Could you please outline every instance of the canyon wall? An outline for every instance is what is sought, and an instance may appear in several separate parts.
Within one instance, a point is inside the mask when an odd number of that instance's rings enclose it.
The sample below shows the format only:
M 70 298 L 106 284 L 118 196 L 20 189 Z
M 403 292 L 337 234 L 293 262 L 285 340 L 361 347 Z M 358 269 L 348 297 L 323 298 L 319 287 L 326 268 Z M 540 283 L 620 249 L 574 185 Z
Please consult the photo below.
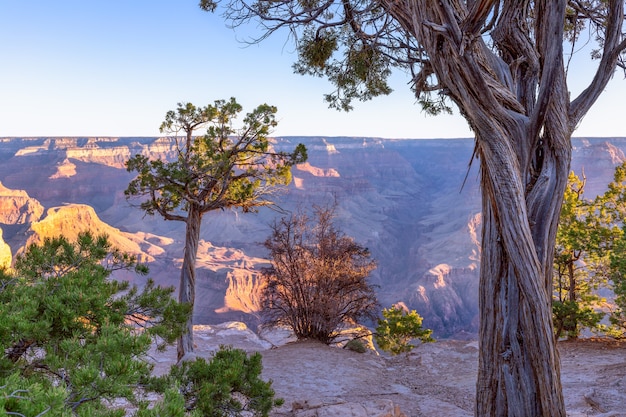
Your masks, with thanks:
M 337 226 L 368 248 L 379 265 L 370 277 L 383 308 L 400 301 L 422 314 L 426 326 L 434 329 L 436 337 L 461 337 L 475 333 L 477 326 L 477 296 L 481 227 L 478 161 L 472 159 L 473 141 L 469 139 L 395 140 L 371 138 L 322 137 L 284 137 L 275 139 L 276 149 L 292 150 L 299 142 L 308 147 L 309 161 L 293 168 L 293 182 L 276 200 L 281 210 L 288 211 L 338 202 Z M 129 156 L 139 153 L 156 158 L 168 158 L 174 155 L 174 142 L 166 138 L 0 138 L 0 227 L 2 231 L 0 262 L 8 263 L 26 245 L 60 232 L 71 237 L 83 229 L 109 234 L 116 247 L 137 255 L 150 266 L 150 276 L 161 284 L 178 285 L 185 224 L 148 217 L 124 198 L 123 192 L 132 176 L 123 167 Z M 257 214 L 229 211 L 209 213 L 204 216 L 198 260 L 197 300 L 194 320 L 201 325 L 236 320 L 257 325 L 261 269 L 269 264 L 262 243 L 269 234 L 269 226 L 280 214 L 276 210 L 262 209 Z M 623 161 L 626 141 L 622 138 L 574 139 L 574 160 L 571 167 L 578 173 L 585 172 L 589 196 L 600 193 L 612 178 L 614 167 Z M 144 278 L 127 275 L 123 277 L 141 283 Z

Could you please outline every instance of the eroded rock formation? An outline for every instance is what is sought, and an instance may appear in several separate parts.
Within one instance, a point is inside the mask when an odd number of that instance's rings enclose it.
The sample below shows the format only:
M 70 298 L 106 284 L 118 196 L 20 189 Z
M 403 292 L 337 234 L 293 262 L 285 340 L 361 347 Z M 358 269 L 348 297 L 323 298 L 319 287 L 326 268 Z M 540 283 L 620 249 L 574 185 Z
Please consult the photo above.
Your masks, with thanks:
M 26 191 L 22 190 L 13 190 L 5 187 L 0 180 L 0 223 L 7 224 L 28 224 L 39 220 L 44 210 L 43 206 L 35 199 L 30 197 Z
M 371 276 L 383 308 L 400 301 L 424 316 L 424 325 L 436 330 L 436 337 L 461 335 L 477 331 L 476 293 L 480 255 L 480 203 L 477 162 L 472 160 L 473 140 L 392 140 L 368 138 L 341 138 L 287 137 L 275 139 L 274 145 L 279 149 L 291 150 L 298 143 L 303 142 L 309 150 L 309 161 L 293 169 L 294 181 L 286 192 L 277 196 L 277 205 L 285 211 L 338 202 L 337 223 L 340 228 L 370 250 L 379 265 Z M 84 228 L 110 235 L 115 245 L 149 262 L 152 277 L 162 284 L 177 285 L 184 238 L 184 224 L 149 217 L 125 200 L 123 193 L 131 177 L 123 167 L 126 158 L 137 153 L 156 158 L 173 157 L 174 141 L 167 138 L 0 138 L 0 216 L 6 241 L 15 255 L 24 244 L 61 232 L 71 238 Z M 268 264 L 262 243 L 269 234 L 269 224 L 281 214 L 264 208 L 258 214 L 244 214 L 231 211 L 208 213 L 203 221 L 201 250 L 198 255 L 198 300 L 195 314 L 197 323 L 213 323 L 234 320 L 257 324 L 261 268 Z M 623 161 L 626 139 L 575 139 L 573 168 L 580 175 L 584 168 L 590 195 L 601 192 L 612 177 L 615 166 Z M 9 253 L 0 243 L 0 253 Z

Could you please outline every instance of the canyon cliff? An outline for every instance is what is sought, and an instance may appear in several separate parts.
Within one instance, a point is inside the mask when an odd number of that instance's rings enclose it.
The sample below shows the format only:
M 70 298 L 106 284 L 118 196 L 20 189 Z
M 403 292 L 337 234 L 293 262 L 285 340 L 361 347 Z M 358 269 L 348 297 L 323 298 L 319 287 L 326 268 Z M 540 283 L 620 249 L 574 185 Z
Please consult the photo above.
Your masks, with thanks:
M 477 289 L 480 252 L 481 209 L 478 174 L 479 161 L 472 159 L 474 142 L 470 139 L 395 140 L 371 138 L 322 137 L 284 137 L 275 139 L 276 149 L 292 150 L 298 143 L 305 143 L 309 153 L 309 161 L 293 168 L 293 183 L 275 201 L 282 211 L 338 203 L 336 225 L 370 250 L 379 267 L 370 276 L 383 308 L 400 301 L 423 315 L 425 326 L 435 330 L 435 337 L 462 337 L 476 333 L 478 321 Z M 157 159 L 174 156 L 173 142 L 166 138 L 95 138 L 0 138 L 0 262 L 6 264 L 28 244 L 61 232 L 71 238 L 85 229 L 109 235 L 116 247 L 134 254 L 149 265 L 152 277 L 161 284 L 178 285 L 185 226 L 179 222 L 167 222 L 158 217 L 148 217 L 124 197 L 123 191 L 132 177 L 124 168 L 124 162 L 137 152 Z M 258 213 L 212 212 L 204 217 L 197 265 L 198 273 L 195 323 L 206 324 L 235 320 L 257 325 L 261 270 L 269 264 L 262 243 L 269 235 L 269 225 L 282 214 L 275 210 L 261 209 Z M 623 138 L 574 139 L 574 159 L 571 167 L 579 174 L 584 169 L 589 197 L 601 192 L 612 178 L 614 167 L 623 161 L 626 142 Z M 127 276 L 140 283 L 144 278 Z

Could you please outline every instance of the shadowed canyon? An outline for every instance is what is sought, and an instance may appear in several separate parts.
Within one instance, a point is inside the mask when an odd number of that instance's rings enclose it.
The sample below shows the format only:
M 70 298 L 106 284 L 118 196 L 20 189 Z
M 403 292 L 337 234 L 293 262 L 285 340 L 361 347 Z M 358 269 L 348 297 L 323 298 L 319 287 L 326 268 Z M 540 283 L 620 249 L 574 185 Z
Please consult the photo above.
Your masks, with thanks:
M 293 168 L 293 183 L 275 199 L 283 211 L 338 202 L 336 225 L 369 249 L 379 265 L 371 277 L 383 308 L 399 301 L 420 313 L 437 338 L 470 339 L 476 332 L 478 321 L 477 289 L 480 252 L 480 200 L 478 172 L 479 160 L 472 160 L 474 142 L 469 139 L 396 140 L 369 138 L 327 137 L 283 137 L 274 139 L 276 149 L 292 150 L 298 142 L 306 144 L 309 161 Z M 173 142 L 166 138 L 0 138 L 0 263 L 7 266 L 25 245 L 59 234 L 72 238 L 85 229 L 108 234 L 116 247 L 136 255 L 150 266 L 150 276 L 160 284 L 177 285 L 183 248 L 184 224 L 147 216 L 123 196 L 131 176 L 123 166 L 128 157 L 138 153 L 155 158 L 171 158 L 174 154 Z M 259 278 L 261 271 L 268 263 L 262 243 L 269 235 L 269 226 L 281 213 L 264 207 L 257 214 L 221 211 L 207 213 L 204 217 L 197 263 L 197 297 L 194 321 L 199 324 L 219 323 L 233 320 L 242 321 L 254 328 L 258 322 Z M 573 140 L 574 156 L 572 168 L 579 175 L 583 169 L 587 180 L 586 196 L 591 197 L 603 190 L 612 178 L 614 167 L 625 160 L 626 138 L 581 138 Z M 140 283 L 145 278 L 128 275 L 123 277 Z

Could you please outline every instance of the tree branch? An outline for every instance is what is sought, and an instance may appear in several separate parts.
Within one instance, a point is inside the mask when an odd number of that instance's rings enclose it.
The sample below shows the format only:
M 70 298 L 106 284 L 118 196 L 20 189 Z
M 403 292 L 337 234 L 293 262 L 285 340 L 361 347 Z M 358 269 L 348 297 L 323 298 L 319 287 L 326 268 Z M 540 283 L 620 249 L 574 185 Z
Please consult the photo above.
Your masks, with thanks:
M 589 86 L 571 103 L 570 110 L 568 115 L 570 127 L 573 130 L 580 122 L 584 116 L 599 97 L 612 77 L 620 54 L 626 49 L 626 39 L 623 39 L 623 35 L 621 30 L 624 19 L 624 2 L 621 0 L 610 0 L 609 11 L 607 18 L 606 31 L 606 38 L 604 42 L 603 53 L 601 60 L 595 75 Z

